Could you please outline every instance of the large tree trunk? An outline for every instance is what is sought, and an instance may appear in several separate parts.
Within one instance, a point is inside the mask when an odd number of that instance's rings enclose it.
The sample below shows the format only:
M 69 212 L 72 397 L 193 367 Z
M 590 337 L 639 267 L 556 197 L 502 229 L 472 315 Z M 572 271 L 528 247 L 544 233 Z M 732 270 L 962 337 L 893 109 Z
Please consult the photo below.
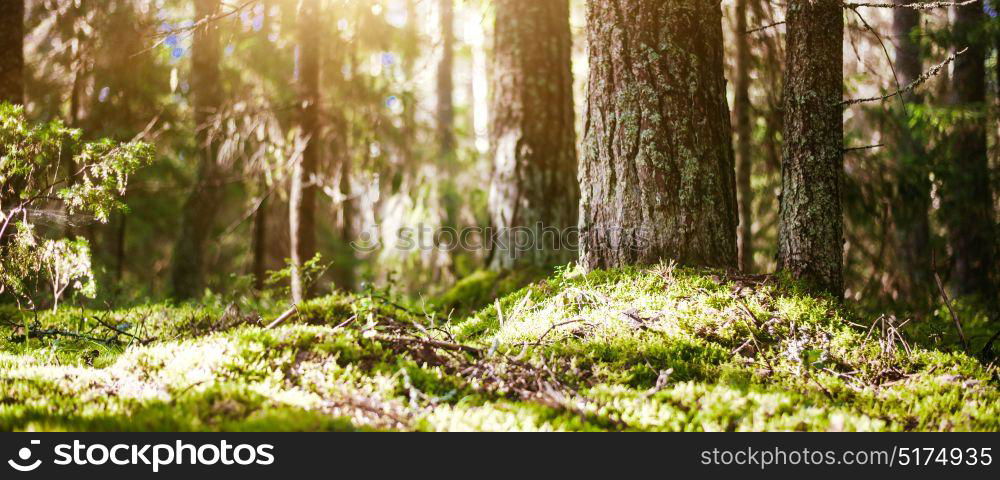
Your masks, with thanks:
M 690 265 L 735 268 L 737 264 L 736 230 L 738 221 L 731 127 L 723 68 L 723 41 L 720 3 L 701 0 L 622 0 L 614 2 L 591 0 L 588 4 L 590 68 L 588 109 L 581 169 L 581 262 L 590 269 L 636 264 L 652 264 L 669 259 Z
M 3 47 L 0 51 L 0 103 L 5 102 L 16 104 L 24 104 L 24 55 L 23 51 L 25 6 L 23 0 L 5 0 L 0 3 L 0 43 Z
M 571 37 L 568 0 L 499 0 L 495 2 L 494 75 L 491 114 L 491 139 L 494 161 L 489 203 L 492 224 L 500 239 L 493 246 L 491 267 L 501 269 L 523 265 L 552 266 L 569 262 L 575 258 L 575 247 L 565 244 L 567 234 L 577 226 L 579 193 L 577 172 L 571 62 Z
M 734 37 L 737 52 L 736 56 L 734 89 L 735 93 L 734 104 L 735 131 L 737 139 L 735 154 L 736 154 L 737 200 L 739 211 L 739 228 L 737 233 L 739 252 L 739 267 L 744 272 L 751 272 L 754 264 L 752 236 L 752 216 L 753 194 L 751 183 L 751 149 L 752 145 L 751 106 L 749 94 L 750 80 L 750 55 L 749 34 L 747 34 L 747 0 L 737 0 L 735 11 L 735 26 Z
M 894 246 L 898 264 L 896 284 L 903 301 L 913 302 L 925 297 L 926 288 L 931 285 L 930 260 L 930 231 L 929 222 L 930 184 L 924 149 L 911 131 L 904 115 L 896 126 L 896 143 L 899 150 L 896 163 L 897 191 L 893 200 Z M 915 31 L 919 28 L 920 14 L 918 10 L 907 8 L 895 8 L 893 12 L 892 34 L 895 51 L 895 69 L 901 86 L 905 86 L 916 80 L 922 73 L 922 64 L 919 44 L 914 39 Z M 909 95 L 903 99 L 908 104 L 918 104 L 923 101 L 918 97 Z M 912 0 L 894 0 L 896 4 L 907 4 Z
M 453 75 L 454 53 L 454 0 L 439 0 L 439 18 L 440 22 L 442 55 L 438 64 L 437 79 L 437 131 L 440 153 L 445 156 L 451 155 L 455 147 L 454 124 L 454 103 L 453 99 L 454 83 Z
M 184 207 L 180 236 L 174 254 L 173 291 L 176 298 L 187 299 L 199 295 L 204 287 L 204 263 L 205 253 L 223 195 L 223 186 L 221 182 L 217 160 L 219 139 L 214 137 L 211 126 L 220 110 L 222 101 L 220 73 L 221 50 L 218 26 L 211 22 L 195 30 L 192 48 L 191 85 L 197 145 L 199 150 L 196 183 Z M 220 0 L 195 0 L 196 20 L 216 15 L 220 7 Z
M 291 281 L 292 300 L 296 303 L 302 302 L 307 295 L 301 272 L 301 266 L 316 254 L 316 196 L 318 188 L 316 178 L 321 148 L 319 122 L 320 94 L 319 90 L 320 76 L 319 46 L 321 41 L 318 2 L 307 1 L 301 3 L 298 23 L 299 59 L 299 91 L 301 106 L 299 122 L 302 138 L 307 142 L 301 156 L 294 165 L 289 198 L 292 272 Z
M 996 228 L 988 170 L 986 124 L 982 116 L 985 109 L 986 46 L 981 24 L 985 18 L 981 4 L 977 3 L 956 8 L 952 29 L 956 37 L 956 49 L 970 48 L 955 60 L 948 102 L 951 107 L 966 113 L 978 115 L 961 115 L 952 132 L 948 158 L 942 167 L 941 200 L 941 216 L 946 226 L 953 262 L 951 282 L 957 295 L 980 295 L 990 300 L 998 293 L 990 276 L 996 268 Z
M 778 267 L 804 282 L 815 291 L 825 291 L 840 299 L 843 295 L 843 249 L 844 241 L 842 207 L 843 159 L 843 112 L 841 104 L 843 97 L 843 8 L 840 0 L 804 0 L 790 3 L 787 10 L 786 71 L 784 91 L 785 123 L 778 253 Z

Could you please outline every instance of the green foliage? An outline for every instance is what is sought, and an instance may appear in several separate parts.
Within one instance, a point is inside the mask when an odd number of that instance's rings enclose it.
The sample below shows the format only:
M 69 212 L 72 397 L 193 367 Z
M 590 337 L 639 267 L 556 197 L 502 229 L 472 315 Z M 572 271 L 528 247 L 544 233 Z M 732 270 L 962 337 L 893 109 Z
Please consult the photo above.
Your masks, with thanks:
M 28 121 L 21 106 L 0 103 L 0 234 L 0 293 L 6 292 L 33 301 L 34 292 L 29 283 L 44 278 L 50 286 L 54 307 L 68 287 L 73 286 L 82 296 L 95 296 L 96 286 L 90 264 L 89 244 L 83 239 L 44 239 L 34 223 L 40 210 L 62 206 L 68 214 L 90 214 L 99 222 L 107 222 L 111 212 L 124 207 L 118 198 L 124 194 L 129 175 L 151 160 L 153 152 L 151 146 L 135 142 L 121 144 L 106 140 L 95 142 L 80 142 L 80 130 L 66 128 L 60 121 L 35 125 Z

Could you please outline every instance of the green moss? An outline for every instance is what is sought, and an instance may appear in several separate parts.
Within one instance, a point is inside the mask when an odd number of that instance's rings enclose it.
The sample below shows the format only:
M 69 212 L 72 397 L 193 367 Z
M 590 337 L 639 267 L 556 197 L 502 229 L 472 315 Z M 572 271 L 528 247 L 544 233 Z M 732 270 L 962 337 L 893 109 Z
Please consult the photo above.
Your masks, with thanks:
M 140 337 L 140 319 L 146 318 L 145 333 L 157 339 L 144 345 L 124 337 L 113 346 L 57 336 L 16 341 L 16 331 L 5 326 L 0 342 L 0 430 L 567 430 L 711 431 L 746 430 L 1000 430 L 1000 405 L 996 369 L 949 346 L 902 340 L 867 327 L 875 320 L 851 312 L 830 299 L 812 297 L 784 278 L 742 277 L 665 266 L 588 272 L 570 268 L 489 302 L 483 288 L 500 285 L 499 275 L 481 272 L 433 304 L 444 305 L 471 298 L 486 305 L 465 318 L 414 310 L 379 293 L 326 297 L 303 304 L 288 325 L 264 331 L 253 315 L 221 310 L 154 306 L 104 315 Z M 44 327 L 86 332 L 99 327 L 90 311 L 66 310 L 54 315 L 40 314 L 37 322 Z M 22 325 L 28 318 L 8 310 L 3 318 Z M 441 346 L 466 345 L 466 352 Z M 83 355 L 96 348 L 98 357 Z
M 542 271 L 535 269 L 523 268 L 521 269 L 500 271 L 480 270 L 458 281 L 453 287 L 431 302 L 431 306 L 438 312 L 444 316 L 450 316 L 464 317 L 493 303 L 495 299 L 505 296 L 535 281 L 542 279 L 544 275 Z

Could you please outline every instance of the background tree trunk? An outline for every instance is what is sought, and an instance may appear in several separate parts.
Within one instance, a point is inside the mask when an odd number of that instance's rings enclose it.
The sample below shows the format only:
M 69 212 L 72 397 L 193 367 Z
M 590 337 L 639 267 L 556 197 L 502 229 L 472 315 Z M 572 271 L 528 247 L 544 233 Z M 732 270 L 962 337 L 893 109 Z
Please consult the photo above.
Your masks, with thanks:
M 195 30 L 192 48 L 191 84 L 197 145 L 199 149 L 198 169 L 194 187 L 183 209 L 180 237 L 174 253 L 173 290 L 175 297 L 182 299 L 192 298 L 200 294 L 204 286 L 204 264 L 205 252 L 223 195 L 223 189 L 217 157 L 219 139 L 214 138 L 211 126 L 220 111 L 222 100 L 220 76 L 221 48 L 217 25 L 211 22 Z M 221 0 L 195 0 L 195 15 L 198 20 L 218 14 Z
M 894 227 L 893 241 L 898 264 L 896 284 L 903 301 L 913 302 L 926 297 L 927 287 L 931 285 L 930 261 L 931 257 L 929 217 L 930 197 L 930 185 L 925 152 L 919 140 L 915 138 L 907 120 L 909 112 L 903 112 L 896 126 L 897 132 L 896 145 L 898 149 L 896 166 L 897 192 L 892 204 Z M 907 8 L 895 8 L 893 12 L 892 34 L 895 53 L 894 65 L 900 85 L 905 86 L 916 80 L 923 72 L 919 45 L 915 40 L 914 34 L 919 27 L 920 15 L 918 10 Z M 922 99 L 914 94 L 908 94 L 903 100 L 908 104 L 922 104 Z M 894 0 L 896 4 L 910 4 L 910 0 Z
M 24 28 L 25 6 L 23 0 L 4 0 L 0 5 L 0 45 L 4 45 L 0 53 L 0 102 L 6 102 L 16 104 L 24 104 Z
M 734 106 L 735 131 L 737 139 L 735 154 L 736 158 L 737 199 L 739 211 L 739 228 L 737 233 L 739 252 L 739 265 L 741 270 L 748 273 L 752 271 L 754 266 L 752 233 L 752 216 L 753 194 L 751 183 L 752 164 L 751 159 L 752 134 L 751 119 L 751 106 L 749 94 L 750 80 L 750 39 L 747 33 L 747 0 L 737 0 L 735 8 L 735 28 L 734 37 L 737 52 L 736 56 L 734 89 L 735 93 Z
M 738 221 L 731 127 L 723 68 L 723 41 L 720 4 L 701 0 L 623 0 L 615 2 L 592 0 L 588 4 L 588 31 L 590 58 L 589 94 L 581 177 L 581 262 L 590 269 L 654 263 L 671 258 L 683 264 L 735 268 L 737 264 L 736 230 Z
M 969 51 L 955 59 L 948 104 L 962 113 L 950 137 L 949 155 L 942 167 L 941 200 L 941 217 L 945 224 L 953 261 L 951 283 L 957 295 L 981 295 L 988 300 L 995 298 L 997 293 L 991 275 L 996 268 L 996 228 L 988 170 L 985 110 L 986 71 L 985 62 L 987 49 L 982 23 L 985 19 L 981 3 L 955 8 L 953 29 L 956 51 L 968 47 Z
M 843 252 L 844 240 L 842 207 L 843 161 L 843 110 L 841 104 L 843 97 L 843 8 L 840 0 L 810 0 L 789 3 L 787 11 L 786 70 L 784 91 L 785 121 L 778 254 L 778 269 L 789 272 L 815 290 L 829 292 L 837 298 L 843 297 Z
M 24 104 L 24 24 L 25 8 L 23 0 L 7 0 L 0 2 L 0 43 L 3 47 L 0 51 L 0 103 Z M 12 205 L 22 188 L 21 183 L 22 179 L 16 177 L 8 180 L 6 184 L 0 184 L 0 210 L 5 214 L 11 214 L 10 210 L 17 205 Z M 0 247 L 4 246 L 15 233 L 15 222 L 11 222 L 0 238 Z
M 340 204 L 340 228 L 338 234 L 342 244 L 343 252 L 338 252 L 331 270 L 334 283 L 338 288 L 348 292 L 354 291 L 356 282 L 355 271 L 357 260 L 355 248 L 355 225 L 357 221 L 356 202 L 352 190 L 352 182 L 351 129 L 346 111 L 342 100 L 332 102 L 332 108 L 328 113 L 330 132 L 328 144 L 330 149 L 330 157 L 333 164 L 331 170 L 337 172 L 339 191 L 342 196 Z M 343 72 L 343 67 L 347 58 L 348 43 L 337 41 L 331 44 L 331 50 L 328 62 L 324 66 L 324 76 L 332 86 L 331 90 L 341 93 L 345 98 L 351 95 L 353 90 Z M 414 110 L 406 107 L 407 111 Z
M 440 22 L 442 55 L 438 64 L 437 79 L 437 132 L 440 151 L 443 156 L 450 156 L 454 151 L 456 145 L 454 130 L 454 102 L 453 98 L 454 84 L 453 74 L 454 66 L 454 0 L 439 0 L 439 16 Z
M 575 249 L 562 243 L 569 229 L 576 227 L 579 209 L 571 62 L 572 45 L 568 0 L 499 0 L 494 3 L 496 15 L 494 39 L 491 138 L 494 162 L 489 201 L 492 226 L 501 237 L 493 247 L 491 267 L 504 269 L 522 265 L 553 266 L 575 259 Z M 515 246 L 526 240 L 532 241 L 525 249 Z
M 254 286 L 256 290 L 260 291 L 264 290 L 267 273 L 267 247 L 268 243 L 267 214 L 269 196 L 268 187 L 261 173 L 261 179 L 258 183 L 261 197 L 254 213 L 252 251 L 252 271 L 254 278 Z
M 299 120 L 300 134 L 306 143 L 300 158 L 294 165 L 289 196 L 292 274 L 291 283 L 292 300 L 296 303 L 302 302 L 308 293 L 299 268 L 316 254 L 316 219 L 317 169 L 321 148 L 319 122 L 320 94 L 319 90 L 320 74 L 319 46 L 321 41 L 318 2 L 308 1 L 301 3 L 298 22 L 299 58 L 299 83 L 301 108 Z

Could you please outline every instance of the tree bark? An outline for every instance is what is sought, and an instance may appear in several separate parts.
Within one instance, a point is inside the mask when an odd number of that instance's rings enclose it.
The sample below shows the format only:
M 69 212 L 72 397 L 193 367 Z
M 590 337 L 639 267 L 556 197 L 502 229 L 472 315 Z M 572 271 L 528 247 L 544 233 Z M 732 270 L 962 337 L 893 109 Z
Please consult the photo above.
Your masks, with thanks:
M 911 130 L 905 114 L 897 123 L 896 143 L 899 150 L 895 167 L 897 182 L 892 214 L 894 225 L 893 240 L 898 264 L 896 284 L 902 300 L 913 303 L 923 298 L 932 281 L 930 263 L 931 258 L 929 217 L 930 197 L 930 184 L 924 149 Z M 919 44 L 914 39 L 914 34 L 919 27 L 920 11 L 908 8 L 895 8 L 893 12 L 892 34 L 895 51 L 895 68 L 900 85 L 905 86 L 916 80 L 923 71 Z M 922 99 L 914 94 L 909 94 L 903 99 L 908 106 L 922 103 Z M 909 4 L 911 0 L 894 0 L 896 4 Z
M 734 37 L 737 52 L 736 57 L 734 89 L 734 110 L 736 141 L 736 160 L 737 200 L 739 211 L 739 228 L 737 234 L 737 241 L 739 249 L 739 264 L 742 271 L 748 273 L 752 271 L 754 264 L 752 234 L 752 215 L 753 193 L 751 183 L 752 162 L 751 157 L 752 138 L 751 117 L 751 105 L 749 96 L 750 78 L 750 46 L 747 31 L 747 0 L 737 0 L 735 11 L 735 28 Z
M 456 142 L 454 132 L 454 102 L 453 98 L 454 84 L 453 74 L 454 66 L 454 0 L 439 0 L 439 15 L 441 35 L 442 55 L 438 64 L 437 79 L 437 131 L 440 153 L 445 156 L 451 155 L 454 151 Z
M 489 207 L 492 225 L 499 239 L 492 247 L 491 268 L 504 269 L 525 265 L 548 267 L 569 262 L 575 258 L 575 247 L 564 243 L 577 225 L 579 194 L 577 171 L 571 62 L 572 48 L 568 0 L 499 0 L 494 3 L 496 15 L 494 39 L 491 138 L 494 163 L 489 198 Z
M 952 257 L 951 283 L 956 295 L 980 295 L 987 300 L 995 299 L 997 291 L 991 276 L 996 268 L 996 222 L 994 216 L 987 155 L 987 137 L 984 116 L 985 108 L 986 73 L 985 64 L 987 47 L 982 25 L 985 19 L 981 4 L 977 3 L 956 8 L 953 27 L 956 51 L 968 47 L 968 51 L 955 60 L 948 101 L 950 107 L 965 114 L 957 116 L 958 120 L 950 137 L 951 141 L 946 162 L 941 169 L 941 217 L 945 224 Z
M 222 100 L 222 91 L 220 77 L 221 48 L 218 26 L 211 22 L 195 30 L 192 49 L 191 86 L 198 152 L 198 168 L 194 186 L 183 209 L 181 231 L 174 255 L 173 292 L 176 298 L 189 299 L 199 295 L 204 287 L 205 252 L 223 195 L 223 189 L 217 157 L 219 141 L 213 135 L 211 125 L 220 111 Z M 220 0 L 195 0 L 196 20 L 216 15 L 220 7 Z
M 785 123 L 778 253 L 778 266 L 814 290 L 827 292 L 838 298 L 843 297 L 843 248 L 844 242 L 842 204 L 843 162 L 843 111 L 840 104 L 843 98 L 843 8 L 840 0 L 805 0 L 789 3 L 787 13 L 786 75 L 784 90 Z
M 253 248 L 252 263 L 252 270 L 254 278 L 254 286 L 256 290 L 261 291 L 264 289 L 267 272 L 266 264 L 267 258 L 268 231 L 267 224 L 267 213 L 269 196 L 268 187 L 263 179 L 263 174 L 261 174 L 262 179 L 259 181 L 261 198 L 254 213 L 252 250 Z
M 329 142 L 333 167 L 338 173 L 339 189 L 342 199 L 340 206 L 340 238 L 344 252 L 335 259 L 331 271 L 334 284 L 343 291 L 352 292 L 355 288 L 355 269 L 357 260 L 354 249 L 356 214 L 356 200 L 353 196 L 352 187 L 351 129 L 346 110 L 339 107 L 340 103 L 334 103 L 332 110 L 328 112 L 330 132 Z M 333 44 L 329 62 L 324 71 L 335 91 L 343 98 L 350 98 L 354 88 L 345 77 L 342 67 L 347 59 L 348 43 L 338 41 Z
M 0 52 L 0 103 L 24 104 L 24 55 L 23 51 L 25 6 L 23 0 L 9 0 L 0 2 L 0 45 L 4 46 Z M 0 184 L 0 213 L 9 214 L 15 205 L 12 205 L 22 189 L 23 178 L 16 176 L 7 180 L 7 184 Z M 16 232 L 16 223 L 12 221 L 0 236 L 0 247 L 7 245 Z
M 320 96 L 320 63 L 319 46 L 321 41 L 318 2 L 307 1 L 301 3 L 298 22 L 299 60 L 299 92 L 301 105 L 299 115 L 300 134 L 306 143 L 303 152 L 293 168 L 289 200 L 290 218 L 290 236 L 292 269 L 291 284 L 292 299 L 294 303 L 301 303 L 308 294 L 308 286 L 303 284 L 301 266 L 316 255 L 316 222 L 317 168 L 321 151 L 319 120 Z
M 723 68 L 723 41 L 720 3 L 701 0 L 618 0 L 590 0 L 588 14 L 590 70 L 587 116 L 581 170 L 581 263 L 590 269 L 609 268 L 632 264 L 651 264 L 670 259 L 689 265 L 735 268 L 737 264 L 736 232 L 738 220 L 731 127 Z
M 0 54 L 0 103 L 5 102 L 16 104 L 24 104 L 24 55 L 23 51 L 25 6 L 23 0 L 5 0 L 0 3 L 0 45 L 4 46 Z

